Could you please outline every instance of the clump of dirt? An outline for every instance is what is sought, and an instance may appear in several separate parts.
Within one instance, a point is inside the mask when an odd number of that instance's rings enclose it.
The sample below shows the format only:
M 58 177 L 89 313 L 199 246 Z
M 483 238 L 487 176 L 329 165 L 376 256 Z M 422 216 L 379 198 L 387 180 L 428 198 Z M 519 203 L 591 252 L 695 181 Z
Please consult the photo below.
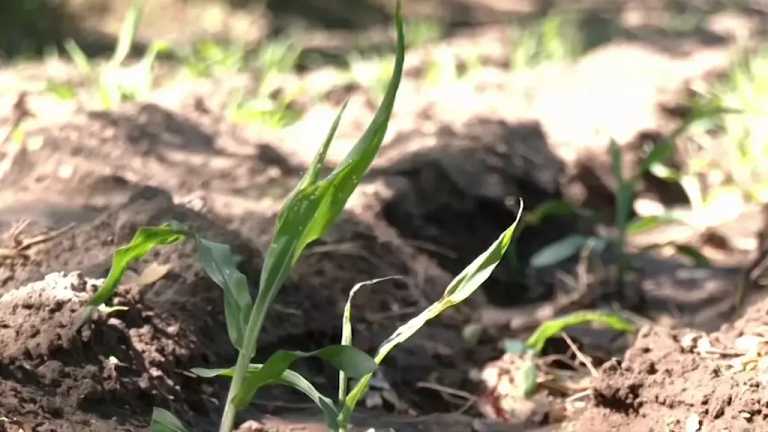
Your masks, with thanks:
M 226 390 L 223 380 L 208 381 L 192 377 L 187 371 L 193 367 L 219 367 L 233 364 L 235 353 L 228 343 L 220 289 L 207 278 L 197 260 L 195 245 L 191 241 L 155 250 L 145 259 L 131 266 L 112 303 L 128 309 L 97 317 L 79 333 L 74 330 L 77 314 L 108 271 L 115 248 L 129 241 L 137 227 L 177 220 L 210 239 L 230 244 L 243 259 L 241 266 L 251 281 L 257 281 L 265 245 L 274 217 L 251 213 L 246 225 L 241 218 L 228 229 L 218 216 L 175 204 L 172 195 L 164 190 L 125 183 L 122 189 L 135 191 L 125 203 L 112 207 L 91 221 L 78 224 L 5 260 L 0 268 L 0 309 L 7 317 L 0 327 L 0 372 L 6 397 L 0 400 L 0 412 L 16 427 L 32 430 L 139 430 L 145 427 L 153 406 L 168 407 L 196 425 L 196 430 L 208 430 L 214 423 Z M 391 331 L 440 295 L 450 277 L 430 259 L 409 246 L 386 223 L 375 224 L 357 214 L 348 213 L 323 241 L 311 246 L 272 309 L 261 339 L 260 355 L 265 356 L 278 348 L 311 348 L 338 342 L 341 311 L 349 290 L 354 284 L 374 277 L 399 275 L 404 277 L 363 291 L 355 303 L 356 345 L 372 351 Z M 466 374 L 453 374 L 471 353 L 455 355 L 450 347 L 461 343 L 458 328 L 470 318 L 454 312 L 392 357 L 386 380 L 398 389 L 413 388 L 413 383 L 428 373 L 447 374 L 466 381 Z M 35 221 L 16 234 L 23 239 L 45 228 Z M 323 376 L 327 369 L 309 368 L 309 376 Z M 244 414 L 256 419 L 266 411 L 254 409 Z M 329 389 L 330 378 L 318 386 Z M 442 367 L 433 366 L 437 357 Z M 411 361 L 415 352 L 420 361 Z
M 123 287 L 114 302 L 126 310 L 107 315 L 97 313 L 92 322 L 78 329 L 83 308 L 99 284 L 98 280 L 85 278 L 81 273 L 52 273 L 41 280 L 8 292 L 0 298 L 0 339 L 3 343 L 0 352 L 0 408 L 7 422 L 23 430 L 47 431 L 76 430 L 136 430 L 144 425 L 153 404 L 170 405 L 203 423 L 213 405 L 211 399 L 212 388 L 185 376 L 180 369 L 201 361 L 203 344 L 194 327 L 182 323 L 178 316 L 162 313 L 141 303 L 141 285 Z
M 674 330 L 655 326 L 643 328 L 633 346 L 625 355 L 623 361 L 612 361 L 603 366 L 594 388 L 594 402 L 568 430 L 579 431 L 583 430 L 598 431 L 624 430 L 630 431 L 669 430 L 704 431 L 713 430 L 750 431 L 768 429 L 768 401 L 764 388 L 768 381 L 765 338 L 765 327 L 768 322 L 768 300 L 756 305 L 741 319 L 732 325 L 725 325 L 720 331 L 710 334 L 684 329 Z

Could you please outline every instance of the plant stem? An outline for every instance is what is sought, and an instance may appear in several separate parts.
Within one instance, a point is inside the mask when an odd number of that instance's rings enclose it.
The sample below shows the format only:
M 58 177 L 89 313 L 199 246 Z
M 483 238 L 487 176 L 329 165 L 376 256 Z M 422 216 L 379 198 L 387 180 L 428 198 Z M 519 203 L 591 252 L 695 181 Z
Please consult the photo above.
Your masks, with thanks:
M 243 346 L 239 353 L 235 367 L 235 372 L 231 382 L 224 409 L 220 425 L 219 432 L 229 432 L 233 431 L 237 408 L 234 400 L 240 391 L 245 380 L 249 365 L 256 352 L 258 339 L 266 314 L 269 302 L 258 295 L 250 316 L 246 329 L 243 342 Z

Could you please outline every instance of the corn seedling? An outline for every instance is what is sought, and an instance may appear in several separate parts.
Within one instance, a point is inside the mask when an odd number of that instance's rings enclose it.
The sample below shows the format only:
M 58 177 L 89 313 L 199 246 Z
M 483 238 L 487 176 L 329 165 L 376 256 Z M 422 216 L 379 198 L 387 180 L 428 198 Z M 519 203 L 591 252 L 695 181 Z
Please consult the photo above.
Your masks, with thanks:
M 768 108 L 768 48 L 764 48 L 750 56 L 745 56 L 734 63 L 725 78 L 715 83 L 710 90 L 694 98 L 684 129 L 674 136 L 675 143 L 679 145 L 684 153 L 684 165 L 678 170 L 661 163 L 654 167 L 653 173 L 663 179 L 680 183 L 688 195 L 692 208 L 700 214 L 710 209 L 712 214 L 722 213 L 722 205 L 717 205 L 719 196 L 727 193 L 738 192 L 745 200 L 763 203 L 768 201 L 768 179 L 763 168 L 768 162 Z
M 228 246 L 201 238 L 176 223 L 140 229 L 131 242 L 116 252 L 110 273 L 87 307 L 85 318 L 96 308 L 101 306 L 112 296 L 126 267 L 157 246 L 172 244 L 190 237 L 196 241 L 200 261 L 208 276 L 223 289 L 227 331 L 233 345 L 239 352 L 237 362 L 233 368 L 217 369 L 193 369 L 201 377 L 228 376 L 231 381 L 220 426 L 220 432 L 229 432 L 234 428 L 236 412 L 248 405 L 260 387 L 279 384 L 292 387 L 308 396 L 321 409 L 330 430 L 346 431 L 353 411 L 357 403 L 366 392 L 373 373 L 389 352 L 442 312 L 466 299 L 487 279 L 505 253 L 514 232 L 516 221 L 481 255 L 451 282 L 440 299 L 398 329 L 382 344 L 373 359 L 352 346 L 351 317 L 351 298 L 360 285 L 351 291 L 343 319 L 342 343 L 310 352 L 276 351 L 262 364 L 250 363 L 257 351 L 258 338 L 269 308 L 285 280 L 306 246 L 323 235 L 342 211 L 346 202 L 374 158 L 384 137 L 402 72 L 404 57 L 404 37 L 399 3 L 396 18 L 398 40 L 395 66 L 386 94 L 371 124 L 356 145 L 336 169 L 324 179 L 319 179 L 320 170 L 341 117 L 340 112 L 312 163 L 281 211 L 277 221 L 273 240 L 266 254 L 256 298 L 251 298 L 246 277 L 237 269 L 235 256 Z M 319 358 L 340 370 L 338 403 L 320 394 L 311 383 L 289 368 L 295 361 L 310 356 Z M 155 431 L 186 431 L 184 424 L 169 412 L 160 408 L 154 410 L 151 429 Z M 348 393 L 349 379 L 359 379 Z
M 555 265 L 576 255 L 586 247 L 594 253 L 599 253 L 611 245 L 617 256 L 616 271 L 616 282 L 620 293 L 626 278 L 626 273 L 630 266 L 631 257 L 627 249 L 627 241 L 629 236 L 640 234 L 665 224 L 681 222 L 680 218 L 673 214 L 645 216 L 632 216 L 633 203 L 643 175 L 669 158 L 674 150 L 672 141 L 664 141 L 654 147 L 642 161 L 639 168 L 634 176 L 627 176 L 623 169 L 623 152 L 617 143 L 611 141 L 610 148 L 612 173 L 615 180 L 613 226 L 614 232 L 613 236 L 575 234 L 569 235 L 546 246 L 538 251 L 531 257 L 530 264 L 534 269 Z M 563 200 L 553 200 L 543 204 L 529 214 L 524 223 L 530 225 L 540 223 L 545 217 L 570 215 L 585 218 L 593 222 L 597 219 L 595 211 L 587 209 L 578 209 Z M 672 244 L 678 253 L 692 259 L 697 265 L 708 265 L 706 258 L 692 247 L 681 244 Z
M 446 31 L 445 27 L 437 20 L 426 18 L 412 20 L 408 26 L 408 32 L 409 36 L 408 47 L 419 47 L 433 43 L 438 41 L 445 35 Z
M 522 358 L 522 362 L 516 374 L 515 382 L 519 384 L 519 394 L 524 397 L 529 397 L 537 391 L 537 381 L 539 373 L 536 360 L 543 350 L 547 341 L 552 338 L 557 336 L 569 328 L 586 324 L 595 324 L 602 325 L 617 331 L 631 333 L 636 330 L 634 325 L 618 314 L 607 312 L 587 310 L 583 311 L 577 311 L 564 316 L 543 322 L 538 326 L 525 342 L 515 339 L 508 339 L 503 342 L 506 353 L 514 354 Z
M 198 77 L 211 77 L 221 74 L 239 72 L 245 67 L 247 58 L 247 52 L 243 43 L 222 43 L 210 40 L 206 40 L 195 43 L 193 47 L 187 51 L 179 53 L 182 62 L 185 69 L 192 75 Z
M 289 85 L 288 74 L 294 70 L 298 61 L 301 51 L 290 39 L 275 39 L 264 43 L 255 53 L 253 59 L 259 82 L 253 91 L 238 93 L 229 104 L 228 111 L 229 118 L 237 122 L 258 124 L 273 128 L 280 128 L 290 125 L 299 119 L 301 114 L 294 106 L 293 101 L 305 90 L 299 85 Z
M 72 61 L 81 74 L 97 82 L 99 95 L 103 106 L 108 109 L 113 108 L 124 101 L 139 99 L 146 96 L 151 90 L 153 85 L 153 69 L 156 58 L 163 51 L 168 50 L 168 45 L 163 42 L 153 42 L 140 61 L 131 65 L 124 65 L 130 52 L 141 17 L 143 4 L 141 0 L 137 0 L 132 3 L 122 24 L 113 55 L 107 63 L 100 65 L 95 65 L 72 38 L 64 42 L 64 47 Z

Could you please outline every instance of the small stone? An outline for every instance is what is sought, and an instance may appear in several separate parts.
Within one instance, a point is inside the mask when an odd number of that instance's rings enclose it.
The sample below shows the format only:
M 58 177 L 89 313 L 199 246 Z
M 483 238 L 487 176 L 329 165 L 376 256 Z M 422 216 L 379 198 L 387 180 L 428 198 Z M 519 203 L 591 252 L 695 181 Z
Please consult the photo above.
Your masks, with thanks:
M 701 427 L 701 418 L 695 413 L 688 416 L 685 422 L 685 432 L 696 432 L 700 431 Z

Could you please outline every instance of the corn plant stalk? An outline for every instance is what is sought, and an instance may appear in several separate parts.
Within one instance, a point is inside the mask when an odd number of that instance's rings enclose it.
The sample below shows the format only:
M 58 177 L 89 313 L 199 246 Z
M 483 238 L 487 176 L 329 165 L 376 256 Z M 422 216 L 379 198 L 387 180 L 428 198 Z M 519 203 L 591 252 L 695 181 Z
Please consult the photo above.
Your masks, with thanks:
M 267 311 L 293 266 L 307 244 L 323 235 L 343 209 L 344 205 L 377 153 L 385 134 L 402 73 L 404 58 L 404 31 L 398 2 L 396 11 L 397 51 L 393 73 L 386 94 L 369 127 L 347 156 L 327 178 L 318 181 L 319 167 L 322 163 L 338 124 L 341 113 L 337 117 L 326 139 L 307 173 L 286 203 L 278 218 L 275 234 L 266 256 L 260 280 L 260 286 L 244 332 L 244 336 L 227 397 L 219 431 L 229 432 L 233 429 L 236 415 L 242 401 L 240 397 L 249 369 L 249 363 L 257 351 L 258 339 Z

